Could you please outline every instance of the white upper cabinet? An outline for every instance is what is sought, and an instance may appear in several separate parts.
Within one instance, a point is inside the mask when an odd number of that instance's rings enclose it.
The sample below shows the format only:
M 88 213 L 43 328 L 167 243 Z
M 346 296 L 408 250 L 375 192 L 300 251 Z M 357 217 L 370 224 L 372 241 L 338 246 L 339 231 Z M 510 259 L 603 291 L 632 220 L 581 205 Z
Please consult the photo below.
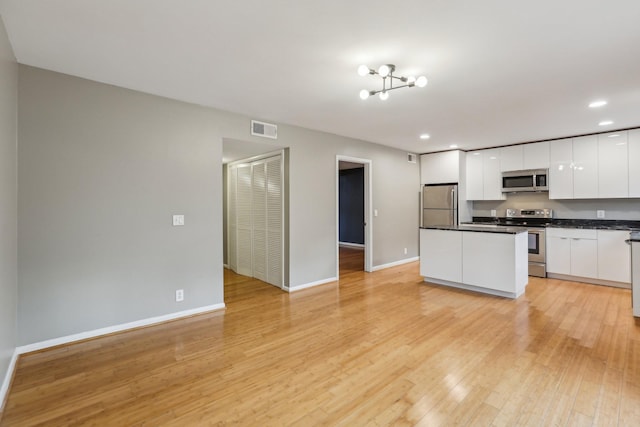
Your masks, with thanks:
M 640 129 L 636 129 L 628 131 L 628 161 L 629 197 L 636 198 L 640 198 Z
M 483 150 L 483 176 L 484 200 L 500 200 L 505 198 L 502 192 L 502 173 L 500 169 L 500 149 L 493 149 Z
M 569 199 L 573 198 L 573 140 L 570 138 L 566 139 L 552 141 L 549 145 L 549 199 Z
M 594 135 L 573 138 L 573 172 L 574 177 L 573 194 L 573 198 L 578 199 L 589 199 L 598 198 L 598 137 Z M 551 179 L 549 184 L 553 185 Z
M 460 162 L 460 150 L 420 155 L 421 164 L 421 184 L 428 184 L 458 183 L 460 174 L 459 168 Z
M 484 196 L 483 175 L 483 151 L 475 151 L 467 154 L 466 159 L 466 188 L 467 200 L 483 200 Z
M 500 167 L 502 172 L 511 171 L 537 169 L 548 169 L 550 164 L 549 151 L 549 141 L 543 142 L 531 143 L 500 148 Z
M 629 195 L 629 164 L 627 132 L 615 132 L 598 135 L 598 198 L 627 198 Z
M 523 167 L 525 170 L 532 169 L 547 169 L 550 167 L 549 146 L 549 141 L 533 143 L 523 145 Z
M 514 171 L 521 170 L 525 169 L 523 159 L 524 152 L 523 145 L 515 145 L 517 146 L 500 147 L 500 169 L 502 172 L 509 171 Z
M 466 168 L 467 200 L 500 200 L 505 198 L 501 191 L 502 179 L 502 173 L 500 167 L 500 149 L 496 148 L 476 151 L 468 153 L 466 157 Z

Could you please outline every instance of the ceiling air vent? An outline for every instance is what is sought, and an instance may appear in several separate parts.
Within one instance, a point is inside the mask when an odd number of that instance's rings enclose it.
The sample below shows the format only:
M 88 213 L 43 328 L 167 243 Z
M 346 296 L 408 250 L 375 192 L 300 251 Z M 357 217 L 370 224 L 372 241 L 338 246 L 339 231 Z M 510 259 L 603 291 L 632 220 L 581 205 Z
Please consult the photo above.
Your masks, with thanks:
M 277 125 L 267 123 L 253 120 L 251 122 L 251 135 L 270 138 L 273 139 L 277 139 Z
M 407 159 L 409 163 L 416 163 L 417 155 L 412 153 L 407 153 Z

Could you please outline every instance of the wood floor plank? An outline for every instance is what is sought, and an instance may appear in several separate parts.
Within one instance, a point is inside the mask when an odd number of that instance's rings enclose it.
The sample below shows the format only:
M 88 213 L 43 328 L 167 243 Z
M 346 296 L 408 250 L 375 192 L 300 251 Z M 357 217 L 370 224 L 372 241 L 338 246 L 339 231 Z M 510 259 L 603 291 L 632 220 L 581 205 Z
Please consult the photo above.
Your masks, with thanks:
M 20 356 L 0 426 L 133 425 L 197 426 L 202 425 L 479 425 L 488 426 L 583 425 L 640 426 L 640 322 L 632 317 L 629 290 L 532 277 L 524 295 L 515 301 L 422 282 L 417 262 L 370 273 L 363 272 L 364 250 L 341 247 L 340 281 L 289 294 L 262 282 L 224 270 L 227 309 Z

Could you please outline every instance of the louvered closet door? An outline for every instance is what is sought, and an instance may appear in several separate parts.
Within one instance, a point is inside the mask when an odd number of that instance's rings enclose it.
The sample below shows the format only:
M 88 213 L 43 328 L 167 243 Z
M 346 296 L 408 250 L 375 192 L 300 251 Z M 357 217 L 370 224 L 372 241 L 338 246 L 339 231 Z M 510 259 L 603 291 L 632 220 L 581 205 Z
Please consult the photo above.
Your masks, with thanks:
M 266 198 L 266 218 L 267 240 L 267 282 L 281 288 L 283 284 L 283 243 L 282 239 L 283 233 L 283 197 L 282 156 L 277 156 L 266 160 L 266 179 L 267 183 Z
M 237 273 L 248 276 L 252 276 L 252 192 L 251 165 L 242 165 L 237 167 L 236 200 L 236 223 L 237 231 L 236 235 L 237 255 Z
M 236 236 L 237 232 L 236 221 L 236 196 L 237 168 L 234 166 L 228 168 L 228 187 L 227 189 L 228 201 L 227 224 L 228 222 L 227 237 L 228 241 L 227 260 L 228 265 L 231 270 L 237 271 L 237 252 Z
M 253 277 L 267 282 L 267 247 L 266 202 L 266 182 L 267 180 L 264 160 L 252 164 L 252 220 L 253 224 L 252 233 L 252 247 Z

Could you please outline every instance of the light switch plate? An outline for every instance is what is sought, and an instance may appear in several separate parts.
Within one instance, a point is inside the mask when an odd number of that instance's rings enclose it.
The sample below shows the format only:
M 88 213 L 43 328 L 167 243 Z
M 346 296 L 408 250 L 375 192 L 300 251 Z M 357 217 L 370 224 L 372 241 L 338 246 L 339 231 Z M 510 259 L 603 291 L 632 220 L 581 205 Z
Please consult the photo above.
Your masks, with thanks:
M 377 217 L 378 215 L 378 210 L 376 209 L 374 209 L 374 217 Z
M 602 219 L 606 218 L 605 217 L 605 210 L 597 210 L 597 218 Z
M 173 215 L 173 226 L 184 226 L 185 222 L 184 217 L 184 215 Z

